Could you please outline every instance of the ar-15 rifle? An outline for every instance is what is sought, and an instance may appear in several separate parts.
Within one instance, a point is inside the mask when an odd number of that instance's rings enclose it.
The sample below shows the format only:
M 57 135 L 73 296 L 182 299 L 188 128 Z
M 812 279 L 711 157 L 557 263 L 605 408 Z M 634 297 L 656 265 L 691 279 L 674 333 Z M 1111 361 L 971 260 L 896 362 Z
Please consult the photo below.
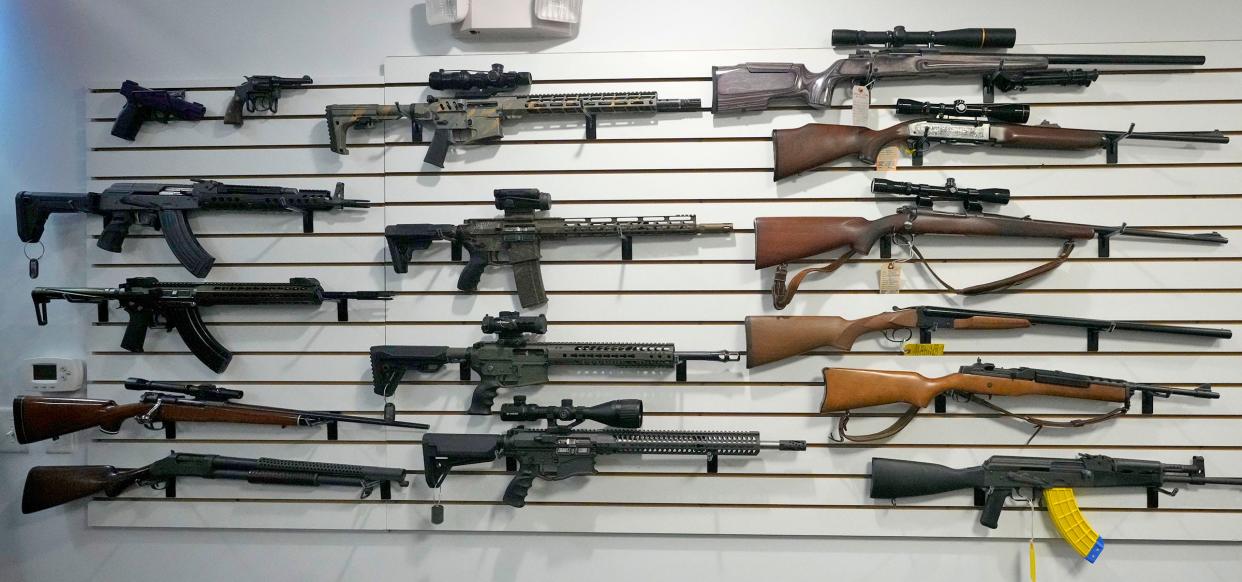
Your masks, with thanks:
M 757 456 L 761 450 L 804 451 L 807 445 L 803 440 L 761 441 L 758 432 L 679 431 L 610 429 L 600 430 L 573 430 L 587 418 L 581 414 L 567 417 L 565 413 L 539 414 L 535 413 L 521 418 L 527 421 L 545 417 L 549 423 L 546 429 L 516 427 L 501 435 L 428 433 L 423 436 L 422 445 L 426 484 L 436 491 L 436 503 L 432 509 L 432 523 L 443 523 L 444 508 L 439 502 L 441 486 L 452 468 L 469 464 L 490 463 L 500 458 L 515 462 L 517 473 L 506 489 L 503 498 L 505 505 L 520 508 L 526 504 L 526 498 L 535 478 L 552 481 L 596 473 L 595 460 L 598 456 L 613 454 L 645 454 L 706 456 L 709 472 L 716 472 L 718 456 Z M 642 426 L 641 400 L 635 414 L 632 404 L 621 411 L 596 415 L 589 419 L 613 426 Z M 569 425 L 557 424 L 558 420 L 575 420 Z
M 174 451 L 167 457 L 144 467 L 126 469 L 103 465 L 83 466 L 40 466 L 32 468 L 27 475 L 22 501 L 22 513 L 28 514 L 101 493 L 109 497 L 116 497 L 133 486 L 147 486 L 172 492 L 177 477 L 196 477 L 210 479 L 241 480 L 257 484 L 317 486 L 324 485 L 360 487 L 360 498 L 367 498 L 378 486 L 384 499 L 390 498 L 389 490 L 392 483 L 407 486 L 407 469 L 264 458 L 252 459 L 203 454 L 179 453 Z
M 1215 400 L 1221 396 L 1205 384 L 1191 390 L 1058 371 L 1021 367 L 1014 370 L 980 362 L 961 367 L 958 373 L 936 378 L 929 378 L 914 372 L 837 368 L 823 368 L 825 389 L 821 412 L 845 412 L 838 422 L 838 433 L 842 438 L 857 442 L 868 442 L 888 438 L 900 432 L 915 416 L 919 409 L 924 408 L 935 398 L 943 394 L 954 394 L 1004 416 L 1019 419 L 1036 427 L 1036 435 L 1042 428 L 1078 428 L 1127 414 L 1134 393 L 1141 394 L 1144 414 L 1151 414 L 1154 398 L 1181 396 Z M 1056 421 L 1025 414 L 1016 414 L 979 396 L 1047 396 L 1122 403 L 1120 407 L 1092 417 L 1067 421 Z M 850 410 L 896 403 L 908 403 L 909 409 L 888 428 L 868 435 L 848 435 L 846 429 Z
M 155 121 L 166 123 L 173 119 L 196 121 L 204 117 L 206 110 L 202 104 L 185 100 L 185 91 L 153 90 L 145 88 L 130 80 L 125 80 L 119 91 L 127 101 L 115 120 L 111 130 L 113 136 L 130 141 L 134 140 L 145 121 Z
M 449 144 L 471 144 L 496 141 L 503 137 L 502 122 L 528 115 L 583 115 L 586 123 L 586 140 L 596 139 L 597 115 L 603 113 L 697 112 L 702 107 L 699 99 L 659 99 L 656 92 L 610 92 L 566 94 L 495 96 L 531 83 L 530 73 L 503 72 L 503 65 L 495 64 L 491 71 L 442 71 L 430 74 L 430 89 L 456 91 L 451 98 L 428 97 L 428 103 L 410 105 L 403 110 L 399 104 L 391 106 L 367 105 L 333 105 L 326 108 L 332 151 L 347 155 L 346 137 L 349 127 L 371 127 L 381 121 L 408 117 L 412 121 L 413 141 L 421 144 L 424 125 L 435 132 L 423 162 L 442 168 Z
M 310 76 L 305 75 L 299 78 L 268 75 L 245 76 L 246 81 L 235 88 L 233 96 L 223 118 L 224 123 L 240 127 L 244 124 L 243 107 L 247 113 L 262 112 L 276 113 L 283 89 L 298 88 L 314 83 Z
M 130 352 L 143 353 L 148 328 L 164 327 L 169 331 L 176 329 L 192 353 L 209 368 L 218 373 L 223 372 L 232 360 L 232 353 L 211 335 L 199 312 L 200 307 L 227 305 L 320 305 L 326 301 L 336 301 L 338 321 L 348 321 L 348 300 L 390 300 L 394 294 L 387 292 L 367 291 L 349 292 L 327 292 L 314 278 L 293 278 L 287 283 L 161 283 L 154 277 L 127 278 L 118 288 L 35 288 L 32 293 L 38 325 L 47 325 L 47 304 L 55 298 L 72 303 L 95 303 L 98 307 L 98 322 L 108 322 L 108 302 L 116 301 L 129 313 L 129 320 L 120 346 Z
M 422 373 L 434 373 L 450 363 L 461 363 L 461 378 L 468 381 L 470 369 L 481 376 L 472 397 L 468 414 L 489 414 L 498 390 L 543 384 L 548 381 L 548 369 L 552 366 L 581 366 L 662 369 L 676 368 L 679 381 L 685 381 L 685 362 L 692 360 L 727 362 L 739 360 L 739 355 L 730 351 L 700 352 L 677 351 L 672 343 L 538 342 L 530 341 L 528 334 L 545 334 L 548 323 L 543 315 L 523 317 L 517 312 L 500 312 L 497 317 L 484 316 L 481 327 L 484 334 L 496 334 L 497 340 L 476 342 L 471 348 L 451 348 L 444 346 L 407 346 L 395 345 L 373 346 L 370 351 L 374 391 L 387 398 L 392 396 L 407 370 L 412 369 Z M 391 417 L 392 403 L 386 403 L 386 416 Z
M 309 427 L 332 422 L 342 422 L 427 430 L 430 425 L 377 418 L 243 404 L 232 401 L 242 398 L 244 392 L 209 384 L 175 384 L 131 378 L 124 383 L 125 389 L 145 391 L 137 403 L 119 405 L 113 400 L 81 398 L 63 398 L 22 395 L 13 399 L 13 412 L 16 438 L 19 443 L 32 443 L 95 427 L 107 434 L 116 434 L 125 420 L 132 418 L 149 430 L 167 430 L 168 423 L 185 422 L 233 423 Z
M 927 48 L 888 48 L 879 50 L 861 49 L 818 73 L 814 73 L 801 63 L 746 63 L 738 65 L 713 67 L 713 113 L 765 110 L 774 102 L 790 101 L 820 109 L 830 107 L 834 89 L 843 83 L 868 84 L 887 78 L 936 78 L 948 76 L 978 75 L 982 78 L 985 101 L 991 103 L 995 91 L 1023 91 L 1032 86 L 1088 86 L 1098 78 L 1099 70 L 1057 69 L 1051 65 L 1203 65 L 1206 57 L 1197 55 L 1027 54 L 979 51 L 940 51 L 935 45 L 968 48 L 1011 48 L 1015 39 L 1015 29 L 965 29 L 942 32 L 908 32 L 899 27 L 891 32 L 869 32 L 849 30 L 833 30 L 833 46 L 855 46 L 869 44 L 885 44 L 891 47 L 922 44 Z
M 1116 163 L 1118 143 L 1126 139 L 1221 144 L 1229 143 L 1229 137 L 1218 130 L 1187 132 L 1133 132 L 1134 124 L 1126 132 L 1065 128 L 1046 122 L 1036 125 L 1008 122 L 1022 117 L 1009 106 L 968 105 L 960 101 L 953 104 L 931 104 L 903 99 L 897 103 L 897 113 L 934 116 L 907 121 L 879 130 L 849 125 L 810 123 L 796 129 L 774 130 L 772 134 L 774 158 L 774 180 L 780 180 L 852 155 L 867 164 L 874 164 L 881 150 L 891 144 L 903 142 L 912 154 L 914 166 L 922 165 L 922 155 L 933 143 L 1047 150 L 1081 150 L 1106 149 L 1106 163 Z
M 526 308 L 548 303 L 540 268 L 542 241 L 578 238 L 619 238 L 622 242 L 622 260 L 632 259 L 632 238 L 636 236 L 689 236 L 703 234 L 722 234 L 732 232 L 732 224 L 698 224 L 694 215 L 618 217 L 560 218 L 539 216 L 538 212 L 550 209 L 551 196 L 536 189 L 496 189 L 494 193 L 496 207 L 506 212 L 503 218 L 469 219 L 462 225 L 424 223 L 389 225 L 384 230 L 395 273 L 406 273 L 414 251 L 428 249 L 433 241 L 443 240 L 452 242 L 452 260 L 461 260 L 461 248 L 469 250 L 469 261 L 458 278 L 457 289 L 468 292 L 475 292 L 481 277 L 489 265 L 511 266 L 521 306 Z
M 967 197 L 967 209 L 960 213 L 938 211 L 919 204 L 901 207 L 892 215 L 873 221 L 858 217 L 761 217 L 755 219 L 756 269 L 777 266 L 772 290 L 775 309 L 783 309 L 796 293 L 804 278 L 813 273 L 828 274 L 841 267 L 850 258 L 857 254 L 867 255 L 878 241 L 884 249 L 893 238 L 906 241 L 916 257 L 945 289 L 966 295 L 986 293 L 1007 288 L 1059 267 L 1074 249 L 1075 241 L 1097 239 L 1099 257 L 1108 257 L 1110 239 L 1117 235 L 1218 244 L 1226 244 L 1228 239 L 1216 232 L 1194 234 L 1131 228 L 1123 224 L 1119 226 L 1102 226 L 1021 218 L 981 212 L 979 204 L 971 204 Z M 1041 238 L 1064 240 L 1061 251 L 1055 259 L 1012 277 L 961 289 L 949 285 L 934 272 L 913 243 L 914 237 L 921 234 L 947 234 L 969 236 Z M 826 266 L 801 270 L 786 286 L 787 263 L 844 248 L 845 253 Z
M 1132 321 L 1119 321 L 929 306 L 915 306 L 906 308 L 894 307 L 892 311 L 853 320 L 835 316 L 748 316 L 745 321 L 747 344 L 747 367 L 751 368 L 779 361 L 823 347 L 849 351 L 859 336 L 871 332 L 883 332 L 886 339 L 899 343 L 913 338 L 913 331 L 902 340 L 890 334 L 895 330 L 918 330 L 919 343 L 930 343 L 932 332 L 943 329 L 974 330 L 1024 329 L 1036 325 L 1070 326 L 1087 329 L 1087 351 L 1098 351 L 1099 334 L 1103 332 L 1125 331 L 1226 339 L 1233 337 L 1229 329 L 1152 324 Z
M 131 227 L 136 224 L 160 230 L 176 258 L 194 277 L 206 277 L 216 259 L 202 247 L 191 228 L 187 216 L 188 212 L 211 211 L 280 211 L 302 213 L 304 233 L 314 232 L 314 212 L 351 208 L 368 208 L 368 201 L 344 198 L 344 183 L 337 183 L 334 191 L 297 189 L 271 186 L 233 185 L 210 180 L 192 180 L 193 184 L 133 183 L 116 183 L 100 193 L 19 192 L 16 196 L 17 231 L 22 242 L 32 243 L 40 240 L 48 217 L 55 213 L 89 213 L 104 217 L 104 228 L 97 243 L 98 248 L 119 254 Z M 32 264 L 31 272 L 37 276 L 37 264 Z
M 983 494 L 981 525 L 995 530 L 1006 499 L 1025 487 L 1042 494 L 1043 502 L 1058 533 L 1086 560 L 1093 563 L 1103 550 L 1104 542 L 1082 515 L 1073 492 L 1073 488 L 1096 487 L 1131 487 L 1148 489 L 1148 507 L 1157 507 L 1157 492 L 1174 496 L 1178 490 L 1167 491 L 1167 485 L 1221 485 L 1242 486 L 1242 478 L 1207 478 L 1203 456 L 1194 456 L 1190 465 L 1165 464 L 1148 460 L 1118 459 L 1106 456 L 1083 454 L 1074 459 L 1007 456 L 992 456 L 980 466 L 958 469 L 932 463 L 882 458 L 872 458 L 870 496 L 875 499 L 894 499 L 972 489 Z

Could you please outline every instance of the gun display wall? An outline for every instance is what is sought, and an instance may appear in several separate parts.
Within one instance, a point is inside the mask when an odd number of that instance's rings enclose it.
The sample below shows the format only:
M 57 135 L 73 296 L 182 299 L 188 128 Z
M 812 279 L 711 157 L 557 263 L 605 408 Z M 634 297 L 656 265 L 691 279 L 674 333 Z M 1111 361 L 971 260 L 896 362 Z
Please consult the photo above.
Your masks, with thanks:
M 151 333 L 141 355 L 119 349 L 124 317 L 90 326 L 89 398 L 133 402 L 127 378 L 244 388 L 246 404 L 379 417 L 386 403 L 398 421 L 430 424 L 432 433 L 499 435 L 516 426 L 498 416 L 466 415 L 479 374 L 463 377 L 456 363 L 405 375 L 389 398 L 373 390 L 372 346 L 470 346 L 481 340 L 480 317 L 512 311 L 546 316 L 547 332 L 534 341 L 674 344 L 678 353 L 747 352 L 746 316 L 870 317 L 900 307 L 929 306 L 1192 326 L 1232 332 L 1189 335 L 1096 330 L 1095 351 L 1087 351 L 1082 328 L 1046 325 L 934 333 L 944 356 L 904 356 L 902 343 L 921 343 L 917 324 L 859 336 L 847 352 L 828 347 L 754 367 L 740 361 L 697 362 L 654 368 L 552 366 L 546 383 L 501 392 L 495 408 L 519 395 L 535 404 L 641 399 L 645 431 L 757 431 L 766 440 L 806 440 L 806 451 L 749 456 L 603 455 L 585 484 L 537 483 L 518 510 L 501 500 L 514 476 L 493 446 L 431 489 L 424 480 L 423 431 L 344 422 L 303 428 L 178 422 L 173 440 L 128 421 L 113 435 L 90 434 L 89 463 L 144 468 L 170 451 L 408 469 L 411 483 L 359 499 L 340 490 L 179 478 L 174 495 L 137 487 L 88 506 L 89 523 L 98 526 L 281 528 L 951 537 L 983 535 L 971 490 L 890 502 L 868 497 L 872 456 L 969 468 L 995 456 L 1064 457 L 1087 453 L 1178 463 L 1202 453 L 1213 477 L 1242 474 L 1239 265 L 1242 245 L 1126 238 L 1101 257 L 1095 241 L 1081 241 L 1057 269 L 1002 292 L 965 298 L 949 293 L 911 257 L 902 240 L 890 241 L 889 256 L 859 254 L 829 277 L 809 277 L 783 311 L 772 306 L 772 269 L 756 270 L 754 220 L 763 217 L 884 217 L 915 201 L 892 193 L 872 194 L 872 179 L 1010 190 L 1005 216 L 1187 233 L 1216 232 L 1236 242 L 1242 233 L 1242 142 L 1242 71 L 1237 42 L 1072 46 L 1073 53 L 1205 54 L 1207 65 L 1149 65 L 1120 75 L 1104 68 L 1088 88 L 1033 83 L 1025 92 L 995 92 L 995 103 L 1029 103 L 1031 124 L 1047 119 L 1066 127 L 1127 132 L 1221 131 L 1231 143 L 1125 142 L 1115 164 L 1104 151 L 1025 151 L 947 146 L 929 149 L 917 167 L 902 159 L 895 171 L 876 172 L 851 157 L 775 182 L 771 132 L 812 123 L 851 124 L 850 109 L 839 88 L 830 108 L 796 106 L 713 115 L 712 66 L 785 61 L 823 71 L 846 53 L 824 49 L 404 57 L 387 58 L 384 78 L 332 79 L 311 72 L 316 84 L 287 88 L 277 110 L 246 109 L 246 123 L 221 131 L 234 89 L 186 81 L 184 100 L 206 105 L 205 119 L 144 124 L 131 144 L 109 134 L 124 100 L 114 87 L 99 87 L 88 97 L 91 193 L 125 182 L 188 183 L 190 179 L 336 192 L 371 207 L 321 214 L 307 233 L 301 214 L 189 213 L 193 232 L 215 260 L 206 281 L 258 283 L 312 277 L 332 291 L 388 291 L 391 301 L 350 303 L 346 322 L 331 307 L 267 308 L 225 304 L 202 314 L 207 326 L 234 359 L 219 375 L 204 367 L 176 334 Z M 1148 415 L 1137 402 L 1129 413 L 1084 428 L 1040 430 L 964 401 L 926 407 L 897 435 L 865 446 L 838 440 L 838 412 L 822 412 L 825 367 L 917 372 L 930 378 L 951 374 L 979 358 L 1003 368 L 1056 370 L 1190 390 L 1209 383 L 1220 398 L 1159 398 Z M 652 92 L 683 103 L 673 110 L 608 112 L 589 123 L 577 114 L 531 115 L 503 124 L 503 141 L 437 146 L 403 116 L 344 132 L 348 156 L 331 151 L 325 109 L 339 104 L 426 104 L 429 76 L 442 69 L 488 71 L 499 59 L 508 71 L 530 71 L 534 80 L 513 95 Z M 410 254 L 405 272 L 395 272 L 384 230 L 400 225 L 449 227 L 504 215 L 496 189 L 529 189 L 552 195 L 551 217 L 690 217 L 700 225 L 733 225 L 706 234 L 544 241 L 538 258 L 546 304 L 519 305 L 520 273 L 506 266 L 484 269 L 472 294 L 459 291 L 469 255 L 437 242 Z M 1149 507 L 1147 495 L 1075 491 L 1094 527 L 1110 539 L 1238 540 L 1242 498 L 1233 489 L 1203 485 Z M 928 235 L 918 246 L 940 277 L 963 285 L 1000 279 L 1047 263 L 1061 241 Z M 87 287 L 112 287 L 135 276 L 177 282 L 193 280 L 156 230 L 134 228 L 117 254 L 96 247 L 102 224 L 89 221 Z M 983 102 L 979 75 L 922 80 L 887 79 L 872 86 L 869 128 L 899 124 L 893 105 L 901 97 L 934 103 Z M 1031 396 L 1003 402 L 1011 412 L 1068 420 L 1106 412 L 1117 404 Z M 908 407 L 892 403 L 851 412 L 851 432 L 862 434 L 890 426 Z M 877 293 L 878 272 L 901 264 L 900 294 Z M 1006 518 L 990 536 L 1026 539 L 1030 522 Z M 831 256 L 791 260 L 791 272 L 833 260 Z M 1014 53 L 1058 53 L 1064 46 L 1020 46 Z M 1047 520 L 1035 520 L 1036 537 L 1059 537 Z M 430 148 L 443 146 L 443 168 L 425 163 Z

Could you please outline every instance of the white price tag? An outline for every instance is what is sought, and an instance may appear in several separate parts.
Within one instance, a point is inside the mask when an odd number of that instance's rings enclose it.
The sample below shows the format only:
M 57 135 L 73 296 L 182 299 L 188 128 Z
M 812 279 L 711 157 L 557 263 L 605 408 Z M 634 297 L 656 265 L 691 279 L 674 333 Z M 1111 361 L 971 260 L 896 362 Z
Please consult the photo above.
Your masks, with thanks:
M 870 95 L 869 87 L 866 85 L 854 85 L 851 93 L 852 113 L 852 124 L 861 127 L 867 127 L 869 119 Z

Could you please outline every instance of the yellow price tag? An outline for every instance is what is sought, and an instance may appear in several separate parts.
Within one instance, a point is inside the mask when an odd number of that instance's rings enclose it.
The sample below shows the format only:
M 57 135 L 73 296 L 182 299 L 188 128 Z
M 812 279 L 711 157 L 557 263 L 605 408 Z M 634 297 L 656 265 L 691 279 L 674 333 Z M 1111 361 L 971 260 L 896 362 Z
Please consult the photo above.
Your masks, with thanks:
M 940 356 L 944 355 L 946 345 L 938 343 L 908 343 L 903 346 L 903 351 L 905 355 L 916 356 Z

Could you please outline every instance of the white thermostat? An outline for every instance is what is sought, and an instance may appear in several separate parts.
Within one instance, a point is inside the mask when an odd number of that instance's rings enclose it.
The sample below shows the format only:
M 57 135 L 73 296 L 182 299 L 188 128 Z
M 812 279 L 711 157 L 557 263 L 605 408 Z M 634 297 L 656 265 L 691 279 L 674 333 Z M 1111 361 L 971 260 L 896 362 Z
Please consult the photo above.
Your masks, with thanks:
M 84 361 L 79 359 L 59 358 L 33 358 L 25 360 L 26 380 L 29 386 L 37 391 L 56 392 L 69 392 L 81 389 L 85 383 L 85 368 Z

